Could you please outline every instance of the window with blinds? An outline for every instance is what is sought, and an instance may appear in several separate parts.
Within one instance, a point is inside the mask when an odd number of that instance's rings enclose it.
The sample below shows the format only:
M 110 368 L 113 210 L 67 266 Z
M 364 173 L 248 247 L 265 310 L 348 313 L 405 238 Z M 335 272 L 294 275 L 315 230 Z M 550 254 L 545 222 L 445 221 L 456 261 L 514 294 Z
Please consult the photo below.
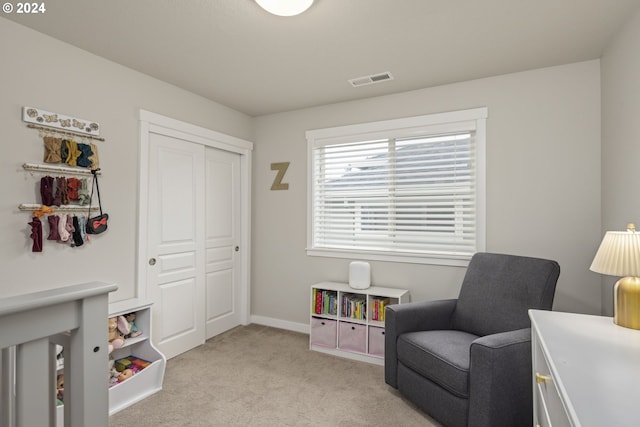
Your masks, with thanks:
M 484 164 L 484 134 L 485 108 L 465 111 L 312 131 L 308 131 L 310 174 L 308 253 L 314 255 L 420 262 L 429 262 L 433 260 L 465 261 L 484 246 Z

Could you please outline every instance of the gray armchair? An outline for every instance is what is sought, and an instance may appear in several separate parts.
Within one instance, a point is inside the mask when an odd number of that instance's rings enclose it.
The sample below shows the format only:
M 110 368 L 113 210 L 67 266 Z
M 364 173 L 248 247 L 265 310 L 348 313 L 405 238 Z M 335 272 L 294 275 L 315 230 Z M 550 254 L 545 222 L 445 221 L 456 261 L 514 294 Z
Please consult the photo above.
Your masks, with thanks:
M 532 425 L 531 340 L 528 309 L 551 309 L 560 268 L 556 261 L 501 254 L 477 253 L 471 259 L 457 299 L 421 302 L 388 306 L 386 310 L 385 339 L 385 381 L 424 411 L 447 427 L 468 426 L 515 427 Z

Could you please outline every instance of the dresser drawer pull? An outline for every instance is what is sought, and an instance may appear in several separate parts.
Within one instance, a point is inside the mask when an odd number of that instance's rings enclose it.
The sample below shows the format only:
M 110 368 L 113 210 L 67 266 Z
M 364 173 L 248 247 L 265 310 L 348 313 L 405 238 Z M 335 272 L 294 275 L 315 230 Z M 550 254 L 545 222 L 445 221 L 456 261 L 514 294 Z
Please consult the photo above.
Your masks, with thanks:
M 542 375 L 536 372 L 535 376 L 537 385 L 538 384 L 542 383 L 546 383 L 547 381 L 551 381 L 552 378 L 549 376 Z

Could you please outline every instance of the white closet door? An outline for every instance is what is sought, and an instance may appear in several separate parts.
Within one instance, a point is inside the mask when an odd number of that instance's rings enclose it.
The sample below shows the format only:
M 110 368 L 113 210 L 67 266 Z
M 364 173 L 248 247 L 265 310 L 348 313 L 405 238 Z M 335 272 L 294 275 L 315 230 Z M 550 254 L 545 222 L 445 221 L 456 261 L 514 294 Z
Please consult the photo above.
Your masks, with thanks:
M 204 305 L 205 295 L 204 265 L 205 219 L 203 214 L 205 207 L 205 183 L 204 163 L 205 147 L 179 138 L 155 133 L 149 133 L 148 216 L 148 250 L 149 258 L 147 263 L 148 295 L 153 302 L 153 336 L 158 348 L 169 358 L 204 343 L 205 337 Z
M 205 168 L 206 216 L 206 339 L 210 338 L 241 324 L 241 305 L 242 301 L 240 274 L 240 259 L 239 252 L 244 249 L 240 247 L 241 235 L 240 199 L 241 194 L 240 175 L 240 154 L 207 147 Z

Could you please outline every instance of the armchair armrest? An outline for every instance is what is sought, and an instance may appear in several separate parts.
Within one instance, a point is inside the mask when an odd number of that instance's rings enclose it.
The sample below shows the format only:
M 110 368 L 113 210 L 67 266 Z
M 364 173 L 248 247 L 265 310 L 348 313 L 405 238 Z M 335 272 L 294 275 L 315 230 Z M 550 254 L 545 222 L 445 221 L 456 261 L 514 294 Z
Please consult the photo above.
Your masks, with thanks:
M 531 329 L 525 328 L 517 330 L 480 337 L 472 343 L 470 352 L 469 391 L 470 398 L 469 405 L 469 421 L 471 425 L 511 426 L 518 425 L 531 425 L 533 410 L 532 406 Z
M 386 307 L 385 316 L 385 382 L 397 389 L 397 354 L 396 345 L 398 337 L 402 334 L 407 332 L 431 330 L 445 330 L 451 328 L 451 318 L 456 306 L 457 299 L 429 301 L 390 305 Z

